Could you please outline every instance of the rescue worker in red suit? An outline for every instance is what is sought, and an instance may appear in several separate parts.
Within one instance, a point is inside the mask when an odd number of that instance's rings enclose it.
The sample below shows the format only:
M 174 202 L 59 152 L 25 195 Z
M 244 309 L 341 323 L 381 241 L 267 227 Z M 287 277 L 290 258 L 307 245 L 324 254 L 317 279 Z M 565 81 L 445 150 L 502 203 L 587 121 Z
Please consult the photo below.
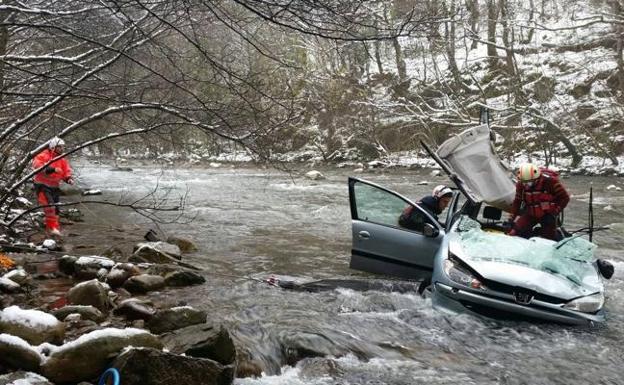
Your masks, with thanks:
M 59 187 L 61 180 L 69 184 L 73 184 L 72 174 L 72 170 L 68 162 L 64 157 L 49 164 L 34 176 L 33 180 L 38 201 L 40 205 L 45 206 L 58 203 L 60 196 L 60 191 Z M 65 144 L 63 140 L 57 137 L 53 137 L 48 143 L 48 147 L 36 155 L 32 163 L 33 169 L 37 169 L 43 166 L 51 160 L 63 153 Z M 59 211 L 57 206 L 44 207 L 46 231 L 51 235 L 60 236 Z
M 532 229 L 537 223 L 541 224 L 541 237 L 556 240 L 557 215 L 567 206 L 570 199 L 569 195 L 556 176 L 551 175 L 547 172 L 541 170 L 535 165 L 531 163 L 521 164 L 518 174 L 518 181 L 516 185 L 516 192 L 511 212 L 511 219 L 514 226 L 508 235 L 516 235 L 528 238 L 532 236 Z

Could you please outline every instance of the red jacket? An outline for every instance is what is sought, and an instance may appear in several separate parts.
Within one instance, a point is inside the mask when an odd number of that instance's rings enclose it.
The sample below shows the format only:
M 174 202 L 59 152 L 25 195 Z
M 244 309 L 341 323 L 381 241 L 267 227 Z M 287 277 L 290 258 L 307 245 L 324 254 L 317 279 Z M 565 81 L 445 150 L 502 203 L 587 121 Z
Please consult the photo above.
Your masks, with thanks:
M 61 181 L 67 181 L 72 175 L 72 170 L 66 158 L 62 158 L 51 163 L 49 166 L 61 171 L 55 172 L 46 175 L 45 168 L 39 172 L 34 176 L 33 181 L 51 187 L 58 187 Z M 52 149 L 45 149 L 38 154 L 33 160 L 32 165 L 33 169 L 36 169 L 42 166 L 52 159 L 58 156 Z
M 546 214 L 558 215 L 560 211 L 566 207 L 570 199 L 569 195 L 561 183 L 555 178 L 543 174 L 535 182 L 532 188 L 526 188 L 520 181 L 516 185 L 516 193 L 511 212 L 515 216 L 520 214 L 521 205 L 524 201 L 526 211 L 524 213 L 539 219 Z

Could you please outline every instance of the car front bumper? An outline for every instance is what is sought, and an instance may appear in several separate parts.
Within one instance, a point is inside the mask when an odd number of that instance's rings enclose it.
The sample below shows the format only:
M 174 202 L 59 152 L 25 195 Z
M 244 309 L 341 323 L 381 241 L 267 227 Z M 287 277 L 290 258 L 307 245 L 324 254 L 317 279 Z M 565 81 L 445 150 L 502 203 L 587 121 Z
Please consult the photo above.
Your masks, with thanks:
M 510 320 L 516 317 L 525 317 L 553 322 L 576 325 L 589 325 L 604 322 L 605 318 L 604 309 L 595 314 L 583 313 L 563 308 L 562 304 L 556 304 L 535 300 L 528 305 L 515 303 L 512 296 L 502 294 L 500 297 L 488 296 L 462 289 L 452 287 L 440 282 L 435 282 L 432 297 L 434 307 L 446 309 L 457 312 L 465 312 L 466 310 L 482 315 L 484 309 L 493 310 L 500 314 L 506 314 Z

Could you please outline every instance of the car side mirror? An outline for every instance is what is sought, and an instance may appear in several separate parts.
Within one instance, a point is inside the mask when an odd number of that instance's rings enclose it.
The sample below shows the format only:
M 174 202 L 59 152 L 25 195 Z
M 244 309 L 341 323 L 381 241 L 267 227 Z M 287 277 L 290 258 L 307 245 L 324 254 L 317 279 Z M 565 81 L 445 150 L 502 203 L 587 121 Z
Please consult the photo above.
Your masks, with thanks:
M 427 223 L 425 224 L 424 225 L 423 232 L 426 237 L 436 238 L 439 234 L 439 229 L 431 224 Z

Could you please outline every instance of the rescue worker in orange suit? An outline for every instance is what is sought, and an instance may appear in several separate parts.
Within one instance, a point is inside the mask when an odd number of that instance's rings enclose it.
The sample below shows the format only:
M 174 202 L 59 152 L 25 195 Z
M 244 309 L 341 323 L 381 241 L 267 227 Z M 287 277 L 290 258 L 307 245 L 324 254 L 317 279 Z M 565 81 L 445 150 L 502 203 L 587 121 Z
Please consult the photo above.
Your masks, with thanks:
M 532 229 L 537 223 L 541 224 L 541 237 L 557 241 L 556 231 L 558 214 L 566 207 L 570 199 L 569 195 L 556 176 L 539 168 L 535 164 L 525 163 L 520 166 L 518 173 L 518 181 L 516 185 L 516 192 L 511 211 L 513 226 L 508 235 L 516 235 L 528 238 L 532 236 Z
M 38 201 L 40 205 L 45 206 L 59 203 L 60 193 L 59 187 L 61 180 L 69 184 L 73 184 L 72 174 L 72 170 L 66 158 L 62 158 L 53 162 L 46 166 L 34 176 L 33 180 Z M 53 137 L 48 143 L 48 147 L 36 155 L 32 163 L 33 169 L 38 169 L 54 158 L 62 154 L 64 150 L 65 141 L 57 137 Z M 59 218 L 59 208 L 54 206 L 44 207 L 46 231 L 51 235 L 61 236 Z

